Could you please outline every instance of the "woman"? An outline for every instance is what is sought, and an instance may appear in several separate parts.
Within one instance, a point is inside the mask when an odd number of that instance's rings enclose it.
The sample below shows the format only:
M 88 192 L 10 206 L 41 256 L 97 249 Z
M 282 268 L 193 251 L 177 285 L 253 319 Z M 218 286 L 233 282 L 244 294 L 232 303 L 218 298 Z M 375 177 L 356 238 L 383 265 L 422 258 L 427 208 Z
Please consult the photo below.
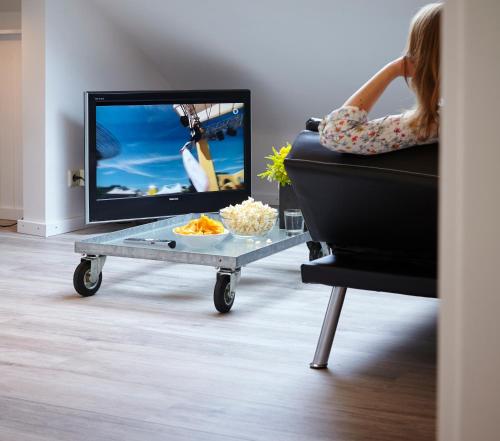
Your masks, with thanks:
M 441 2 L 424 6 L 412 20 L 405 55 L 388 64 L 383 68 L 345 102 L 341 108 L 335 110 L 323 119 L 319 126 L 320 141 L 325 147 L 338 152 L 368 155 L 383 153 L 416 145 L 435 142 L 438 138 L 439 126 L 440 74 L 439 61 Z M 399 76 L 403 76 L 416 95 L 417 100 L 415 108 L 400 115 L 392 115 L 369 121 L 367 114 L 390 83 Z

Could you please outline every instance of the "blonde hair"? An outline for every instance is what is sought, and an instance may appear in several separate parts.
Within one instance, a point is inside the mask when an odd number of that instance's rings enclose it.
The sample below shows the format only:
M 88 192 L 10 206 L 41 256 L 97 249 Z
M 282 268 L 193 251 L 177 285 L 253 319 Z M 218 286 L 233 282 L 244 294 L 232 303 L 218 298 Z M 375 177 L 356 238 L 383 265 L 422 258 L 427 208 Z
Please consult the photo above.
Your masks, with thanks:
M 411 23 L 405 54 L 405 78 L 408 84 L 406 64 L 406 59 L 412 61 L 414 72 L 409 84 L 415 93 L 417 99 L 416 106 L 407 113 L 410 127 L 416 133 L 418 137 L 424 139 L 428 138 L 439 129 L 440 72 L 440 26 L 443 3 L 433 3 L 425 6 L 415 15 Z

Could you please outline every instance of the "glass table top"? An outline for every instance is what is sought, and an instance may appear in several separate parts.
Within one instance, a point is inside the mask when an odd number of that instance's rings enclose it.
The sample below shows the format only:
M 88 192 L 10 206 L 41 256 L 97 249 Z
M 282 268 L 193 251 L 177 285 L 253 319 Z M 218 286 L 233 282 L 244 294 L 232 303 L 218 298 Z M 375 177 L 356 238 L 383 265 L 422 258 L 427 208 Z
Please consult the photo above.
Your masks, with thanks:
M 292 235 L 281 229 L 276 225 L 266 236 L 247 238 L 236 237 L 230 233 L 219 243 L 214 244 L 208 239 L 206 247 L 201 237 L 198 245 L 192 246 L 183 238 L 173 233 L 172 229 L 200 216 L 197 214 L 188 214 L 174 217 L 101 235 L 75 243 L 75 252 L 91 254 L 111 255 L 159 260 L 185 261 L 191 263 L 220 266 L 236 267 L 267 256 L 307 241 L 311 240 L 308 232 Z M 137 241 L 133 243 L 124 239 L 134 238 L 158 240 L 176 240 L 176 246 L 173 250 L 167 243 L 157 242 L 153 243 Z M 207 213 L 212 218 L 219 219 L 218 213 Z

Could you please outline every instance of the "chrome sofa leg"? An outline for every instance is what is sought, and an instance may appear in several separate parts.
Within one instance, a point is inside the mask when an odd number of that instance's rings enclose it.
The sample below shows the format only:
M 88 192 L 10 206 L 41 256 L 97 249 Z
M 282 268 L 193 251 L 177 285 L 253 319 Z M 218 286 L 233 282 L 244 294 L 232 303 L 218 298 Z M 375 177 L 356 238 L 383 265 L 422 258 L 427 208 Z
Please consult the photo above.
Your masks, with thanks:
M 334 287 L 332 291 L 324 319 L 316 350 L 313 361 L 309 364 L 312 369 L 322 369 L 327 367 L 330 353 L 343 304 L 347 288 L 345 287 Z

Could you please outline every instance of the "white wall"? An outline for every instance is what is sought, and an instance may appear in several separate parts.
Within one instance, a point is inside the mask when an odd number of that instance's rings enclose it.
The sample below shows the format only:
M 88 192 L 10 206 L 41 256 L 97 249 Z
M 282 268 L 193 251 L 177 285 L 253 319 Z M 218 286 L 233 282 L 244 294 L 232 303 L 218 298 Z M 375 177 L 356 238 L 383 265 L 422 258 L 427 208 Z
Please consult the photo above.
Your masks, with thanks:
M 446 2 L 444 34 L 444 75 L 443 82 L 445 106 L 442 129 L 440 251 L 440 277 L 441 315 L 439 323 L 439 441 L 495 441 L 499 439 L 500 403 L 500 292 L 498 275 L 500 242 L 500 147 L 498 134 L 500 91 L 498 84 L 500 76 L 500 3 L 496 0 L 459 0 Z
M 47 167 L 45 161 L 45 43 L 45 6 L 43 1 L 37 0 L 23 0 L 22 15 L 23 42 L 22 47 L 22 110 L 23 190 L 23 216 L 26 222 L 36 222 L 36 231 L 40 234 L 44 234 L 45 211 L 45 180 L 47 176 Z M 23 231 L 24 226 L 23 222 L 18 222 L 18 230 Z
M 255 175 L 264 168 L 264 156 L 270 151 L 271 145 L 293 140 L 309 116 L 322 116 L 344 102 L 347 97 L 385 63 L 400 55 L 405 44 L 410 18 L 427 0 L 378 0 L 317 0 L 313 2 L 282 0 L 193 0 L 182 2 L 171 0 L 150 0 L 143 2 L 132 0 L 96 0 L 114 20 L 128 30 L 138 44 L 156 61 L 174 88 L 250 88 L 253 93 L 253 167 Z M 412 103 L 411 96 L 402 80 L 398 80 L 386 93 L 373 113 L 379 115 L 399 111 Z M 260 197 L 270 198 L 276 195 L 276 187 L 253 177 L 255 193 Z
M 24 0 L 23 16 L 30 17 L 26 7 L 42 9 L 44 17 L 36 26 L 42 34 L 32 36 L 24 51 L 26 60 L 25 79 L 28 83 L 25 95 L 25 184 L 25 221 L 20 223 L 20 231 L 50 234 L 80 225 L 83 214 L 83 191 L 66 187 L 66 169 L 82 167 L 83 162 L 82 91 L 91 89 L 212 88 L 249 87 L 253 92 L 253 145 L 254 193 L 263 199 L 276 200 L 276 187 L 254 177 L 264 166 L 264 158 L 272 145 L 292 141 L 309 115 L 323 115 L 342 103 L 346 97 L 387 61 L 399 55 L 405 43 L 409 20 L 424 0 L 371 2 L 358 0 L 348 2 L 320 0 L 311 5 L 283 0 L 266 1 L 220 0 L 216 2 L 159 0 L 140 2 L 133 0 Z M 411 95 L 401 79 L 389 88 L 375 110 L 374 115 L 397 112 L 411 104 Z M 46 87 L 46 97 L 39 87 L 43 81 Z M 43 100 L 43 109 L 38 108 L 38 99 Z
M 77 228 L 84 224 L 84 188 L 68 188 L 67 183 L 67 169 L 84 168 L 83 92 L 87 90 L 162 89 L 170 87 L 155 65 L 135 46 L 132 39 L 116 25 L 104 17 L 99 8 L 88 0 L 23 0 L 23 30 L 28 36 L 23 47 L 25 64 L 24 79 L 26 90 L 24 97 L 24 125 L 26 138 L 24 142 L 24 202 L 25 208 L 23 221 L 19 222 L 19 231 L 33 234 L 50 235 Z M 33 73 L 32 68 L 41 71 Z
M 17 219 L 22 216 L 22 135 L 21 112 L 21 44 L 20 35 L 0 35 L 0 58 L 1 62 L 0 75 L 0 219 Z
M 21 105 L 21 37 L 19 33 L 12 34 L 11 31 L 19 31 L 21 27 L 21 15 L 20 0 L 0 0 L 0 7 L 0 219 L 17 219 L 22 216 L 22 142 Z

